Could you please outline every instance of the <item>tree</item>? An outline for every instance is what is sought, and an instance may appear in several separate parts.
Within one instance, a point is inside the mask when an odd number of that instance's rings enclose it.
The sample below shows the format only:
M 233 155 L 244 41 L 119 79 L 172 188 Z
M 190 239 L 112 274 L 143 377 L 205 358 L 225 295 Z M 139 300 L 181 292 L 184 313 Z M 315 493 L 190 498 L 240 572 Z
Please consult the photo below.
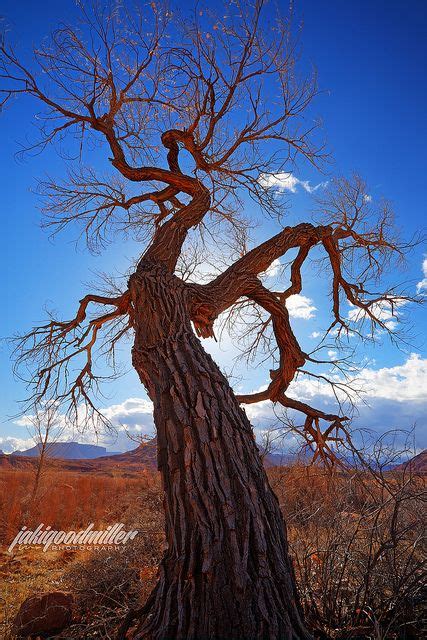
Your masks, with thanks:
M 29 515 L 32 515 L 35 503 L 39 495 L 40 485 L 46 470 L 46 464 L 53 446 L 61 436 L 64 426 L 55 403 L 51 402 L 41 407 L 37 406 L 34 415 L 27 416 L 28 424 L 28 428 L 33 438 L 38 451 L 36 468 L 34 474 L 34 481 L 30 496 L 27 510 Z
M 112 236 L 131 233 L 145 244 L 125 291 L 85 295 L 71 321 L 51 320 L 22 338 L 18 346 L 19 361 L 35 365 L 31 401 L 34 405 L 51 397 L 67 406 L 68 417 L 85 421 L 102 418 L 96 407 L 96 393 L 100 378 L 94 370 L 95 352 L 112 354 L 121 337 L 132 335 L 132 363 L 153 404 L 158 446 L 158 465 L 163 479 L 167 548 L 160 566 L 158 584 L 141 612 L 135 638 L 238 639 L 309 638 L 301 614 L 282 515 L 263 468 L 251 426 L 242 405 L 267 400 L 304 416 L 303 425 L 294 427 L 325 463 L 334 459 L 334 444 L 347 434 L 347 419 L 342 413 L 328 414 L 293 398 L 287 389 L 296 375 L 316 375 L 308 366 L 321 361 L 303 351 L 292 330 L 287 301 L 302 290 L 302 272 L 311 252 L 323 259 L 322 274 L 331 278 L 332 321 L 324 335 L 343 342 L 350 332 L 366 337 L 365 324 L 393 333 L 392 319 L 409 297 L 392 289 L 377 292 L 379 276 L 394 258 L 401 259 L 406 246 L 394 235 L 391 210 L 386 201 L 373 208 L 362 180 L 335 179 L 321 207 L 322 221 L 282 226 L 283 199 L 271 185 L 290 171 L 298 159 L 315 164 L 321 162 L 324 148 L 316 143 L 316 126 L 305 114 L 316 92 L 315 77 L 300 77 L 290 21 L 274 15 L 270 23 L 261 0 L 252 5 L 233 3 L 223 19 L 198 9 L 183 18 L 153 3 L 140 11 L 117 5 L 108 11 L 82 9 L 84 21 L 79 28 L 61 27 L 34 54 L 34 64 L 27 67 L 6 43 L 1 48 L 3 105 L 20 93 L 32 98 L 45 109 L 38 117 L 42 138 L 30 149 L 37 151 L 66 138 L 76 154 L 66 180 L 48 179 L 40 185 L 46 200 L 45 223 L 57 231 L 70 224 L 81 224 L 90 248 L 97 250 Z M 276 363 L 265 391 L 237 396 L 199 339 L 214 336 L 214 324 L 220 316 L 244 313 L 249 304 L 254 314 L 252 347 L 266 346 Z M 213 237 L 220 250 L 231 246 L 229 266 L 206 282 L 192 282 L 176 274 L 186 270 L 186 246 L 196 236 L 205 240 Z M 280 231 L 254 248 L 247 247 L 248 221 L 244 211 L 250 201 L 278 220 Z M 290 283 L 282 292 L 271 291 L 263 284 L 261 274 L 285 254 L 290 260 Z M 97 142 L 108 154 L 113 173 L 102 174 L 82 164 L 83 149 Z M 343 300 L 349 301 L 355 312 L 348 317 Z M 333 388 L 346 389 L 338 380 L 330 379 Z

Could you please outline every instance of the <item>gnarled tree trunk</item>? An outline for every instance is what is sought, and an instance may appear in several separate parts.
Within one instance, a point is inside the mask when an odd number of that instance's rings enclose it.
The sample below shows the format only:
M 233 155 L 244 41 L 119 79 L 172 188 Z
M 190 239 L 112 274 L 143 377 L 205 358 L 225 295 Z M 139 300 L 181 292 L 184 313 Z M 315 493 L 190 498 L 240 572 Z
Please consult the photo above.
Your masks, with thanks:
M 231 640 L 309 638 L 300 616 L 283 520 L 277 499 L 271 489 L 259 455 L 250 423 L 237 401 L 227 381 L 192 331 L 187 306 L 188 287 L 159 264 L 142 262 L 130 281 L 136 336 L 133 352 L 133 363 L 154 404 L 154 413 L 158 442 L 158 461 L 163 483 L 167 549 L 161 563 L 159 580 L 145 607 L 135 638 L 155 640 Z
M 268 27 L 268 2 L 239 2 L 239 11 L 223 20 L 219 15 L 193 11 L 178 20 L 152 2 L 152 16 L 117 6 L 110 14 L 101 6 L 84 12 L 85 29 L 61 28 L 46 46 L 36 50 L 31 71 L 2 40 L 0 50 L 2 105 L 15 95 L 26 94 L 46 108 L 39 150 L 68 132 L 85 140 L 90 130 L 109 146 L 109 160 L 121 179 L 100 177 L 94 169 L 77 166 L 65 182 L 48 180 L 41 188 L 47 198 L 47 223 L 60 230 L 70 223 L 81 222 L 89 245 L 100 246 L 116 230 L 152 236 L 127 290 L 116 296 L 89 294 L 81 299 L 75 317 L 67 322 L 55 319 L 34 329 L 17 342 L 18 364 L 36 366 L 30 381 L 32 395 L 26 409 L 51 400 L 67 405 L 67 416 L 77 421 L 84 406 L 88 421 L 103 419 L 96 409 L 95 349 L 103 356 L 130 330 L 136 330 L 132 361 L 154 404 L 159 463 L 164 485 L 167 549 L 161 565 L 159 581 L 142 614 L 136 637 L 146 640 L 232 640 L 308 638 L 300 616 L 282 516 L 260 460 L 250 424 L 239 404 L 269 400 L 306 417 L 298 432 L 326 465 L 336 460 L 335 449 L 341 438 L 348 440 L 347 416 L 327 413 L 287 395 L 296 373 L 308 374 L 304 362 L 325 364 L 302 350 L 292 330 L 288 306 L 291 296 L 302 293 L 302 269 L 313 247 L 323 250 L 331 271 L 332 320 L 316 350 L 331 336 L 365 335 L 364 324 L 368 322 L 373 337 L 376 328 L 387 330 L 383 309 L 387 308 L 395 321 L 399 304 L 413 300 L 406 292 L 378 291 L 378 278 L 395 257 L 399 262 L 411 243 L 399 241 L 388 202 L 373 208 L 366 184 L 360 178 L 333 180 L 321 203 L 323 223 L 283 226 L 280 215 L 277 233 L 249 250 L 244 246 L 249 219 L 244 213 L 245 195 L 271 215 L 279 214 L 281 203 L 274 191 L 299 156 L 316 165 L 325 153 L 303 116 L 317 89 L 311 77 L 297 79 L 291 21 L 277 16 L 274 31 Z M 243 298 L 268 314 L 278 351 L 266 390 L 236 398 L 217 366 L 204 351 L 191 326 L 200 337 L 211 337 L 215 320 Z M 189 232 L 206 228 L 211 236 L 224 230 L 223 222 L 232 227 L 240 257 L 209 282 L 187 285 L 173 275 Z M 290 261 L 290 282 L 283 291 L 269 291 L 259 276 L 291 250 L 298 252 Z M 89 305 L 108 307 L 109 311 L 88 319 Z M 342 301 L 356 308 L 358 318 L 349 318 Z M 342 391 L 343 381 L 325 378 L 336 391 Z M 261 338 L 266 324 L 254 334 L 254 345 Z M 218 30 L 218 37 L 207 40 L 206 31 Z M 122 635 L 134 612 L 122 624 Z

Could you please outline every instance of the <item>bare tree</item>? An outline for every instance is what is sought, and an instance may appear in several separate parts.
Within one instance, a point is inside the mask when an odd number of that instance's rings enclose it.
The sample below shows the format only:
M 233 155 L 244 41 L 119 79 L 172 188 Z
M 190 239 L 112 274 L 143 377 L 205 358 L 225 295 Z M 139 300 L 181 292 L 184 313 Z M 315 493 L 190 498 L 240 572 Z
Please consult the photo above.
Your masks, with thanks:
M 392 333 L 392 325 L 384 321 L 385 307 L 392 318 L 408 296 L 393 289 L 378 291 L 380 273 L 396 258 L 401 259 L 406 247 L 394 234 L 389 204 L 373 207 L 362 179 L 334 181 L 318 222 L 279 227 L 280 232 L 249 250 L 245 209 L 248 197 L 267 214 L 281 218 L 284 201 L 271 185 L 272 178 L 293 168 L 298 158 L 317 165 L 325 155 L 307 110 L 316 92 L 315 77 L 299 77 L 296 48 L 288 19 L 264 10 L 263 1 L 232 3 L 222 18 L 198 9 L 182 18 L 154 3 L 139 10 L 120 5 L 107 10 L 84 10 L 80 27 L 60 27 L 35 53 L 30 67 L 7 45 L 0 47 L 3 105 L 21 93 L 40 105 L 41 139 L 30 147 L 35 153 L 68 137 L 70 166 L 67 180 L 47 179 L 40 186 L 45 198 L 45 222 L 53 231 L 79 223 L 91 249 L 97 249 L 118 233 L 132 234 L 144 244 L 127 289 L 112 295 L 86 294 L 73 320 L 51 320 L 23 337 L 18 346 L 19 361 L 35 366 L 31 403 L 53 398 L 67 406 L 68 417 L 89 421 L 100 416 L 96 408 L 96 392 L 101 379 L 94 370 L 95 354 L 111 355 L 122 336 L 133 336 L 132 362 L 153 403 L 158 443 L 158 465 L 164 482 L 167 550 L 161 563 L 158 584 L 139 615 L 137 638 L 308 638 L 299 605 L 285 529 L 278 503 L 267 481 L 250 423 L 240 405 L 268 399 L 305 416 L 299 433 L 316 448 L 318 458 L 333 459 L 332 443 L 346 433 L 346 416 L 314 408 L 291 396 L 287 389 L 296 375 L 315 375 L 308 366 L 322 361 L 302 350 L 292 330 L 287 301 L 302 290 L 302 269 L 312 251 L 324 257 L 323 274 L 330 273 L 333 317 L 326 335 L 337 334 L 338 341 L 351 331 L 367 336 L 360 323 Z M 237 313 L 247 305 L 264 315 L 261 323 L 255 321 L 253 349 L 265 343 L 275 362 L 269 386 L 262 392 L 237 396 L 198 338 L 214 337 L 214 324 L 220 315 Z M 179 262 L 187 240 L 196 234 L 232 248 L 233 261 L 207 282 L 191 282 L 176 275 L 189 270 Z M 275 260 L 290 257 L 290 284 L 281 291 L 270 291 L 259 278 Z M 100 142 L 114 172 L 103 175 L 83 164 L 84 148 Z M 348 300 L 360 317 L 348 317 L 342 300 Z
M 31 492 L 28 504 L 28 514 L 32 513 L 34 506 L 39 495 L 40 485 L 46 470 L 46 465 L 54 444 L 58 441 L 64 428 L 64 426 L 55 403 L 51 402 L 41 407 L 36 407 L 34 415 L 26 416 L 29 421 L 28 429 L 35 443 L 37 450 L 37 462 L 35 470 L 33 486 Z

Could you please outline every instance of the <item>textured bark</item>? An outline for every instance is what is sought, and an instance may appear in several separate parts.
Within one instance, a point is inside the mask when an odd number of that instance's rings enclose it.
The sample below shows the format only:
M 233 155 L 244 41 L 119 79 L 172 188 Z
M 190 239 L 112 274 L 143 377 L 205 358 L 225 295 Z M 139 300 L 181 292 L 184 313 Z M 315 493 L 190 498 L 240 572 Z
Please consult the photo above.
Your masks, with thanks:
M 118 6 L 110 13 L 101 8 L 84 12 L 85 29 L 62 28 L 36 54 L 30 70 L 2 40 L 0 47 L 2 105 L 15 95 L 28 94 L 46 109 L 39 150 L 70 131 L 85 140 L 90 129 L 109 145 L 111 164 L 120 175 L 119 182 L 76 167 L 65 182 L 48 180 L 45 187 L 47 223 L 59 230 L 69 223 L 81 222 L 89 243 L 102 246 L 110 230 L 143 231 L 150 225 L 153 233 L 129 286 L 120 296 L 85 295 L 74 318 L 68 321 L 53 319 L 22 337 L 17 344 L 18 365 L 35 366 L 27 412 L 51 399 L 67 406 L 67 415 L 78 422 L 83 404 L 89 419 L 106 420 L 96 409 L 95 349 L 104 356 L 129 331 L 136 330 L 133 363 L 153 401 L 158 434 L 159 466 L 163 477 L 168 548 L 160 569 L 160 578 L 142 616 L 137 638 L 200 639 L 307 638 L 300 618 L 283 522 L 277 501 L 268 484 L 248 420 L 238 404 L 269 400 L 306 415 L 298 433 L 326 466 L 338 461 L 334 451 L 341 438 L 350 442 L 346 416 L 325 413 L 286 394 L 297 373 L 327 380 L 335 391 L 353 397 L 354 390 L 338 378 L 314 374 L 304 363 L 326 364 L 315 356 L 328 336 L 367 338 L 364 322 L 369 322 L 372 339 L 378 327 L 395 335 L 381 312 L 386 308 L 396 320 L 400 303 L 420 300 L 389 288 L 379 293 L 377 284 L 383 271 L 414 244 L 398 240 L 389 203 L 371 205 L 366 184 L 360 178 L 332 180 L 320 204 L 325 227 L 304 223 L 285 228 L 244 254 L 210 282 L 186 285 L 173 275 L 189 231 L 198 227 L 216 234 L 220 220 L 231 224 L 240 247 L 250 221 L 234 214 L 247 193 L 264 210 L 281 218 L 280 203 L 265 178 L 280 174 L 301 157 L 316 165 L 324 155 L 302 118 L 317 90 L 310 77 L 295 82 L 295 43 L 288 28 L 292 21 L 278 19 L 272 32 L 263 17 L 268 2 L 240 3 L 239 18 L 223 21 L 218 14 L 175 21 L 154 3 L 142 21 Z M 269 314 L 279 356 L 277 369 L 270 369 L 271 384 L 261 392 L 235 397 L 223 375 L 195 336 L 210 337 L 217 317 L 245 298 Z M 302 268 L 312 248 L 320 245 L 332 270 L 332 321 L 315 351 L 305 354 L 294 336 L 287 307 L 289 297 L 302 291 Z M 291 250 L 298 250 L 291 267 L 290 284 L 284 291 L 269 291 L 259 279 L 260 273 Z M 89 320 L 86 312 L 91 304 L 109 307 L 108 311 Z M 350 321 L 342 303 L 346 300 L 358 311 L 360 323 Z M 206 44 L 205 27 L 211 22 L 222 36 Z M 332 363 L 345 375 L 353 370 L 346 356 Z M 268 324 L 254 325 L 254 345 L 258 345 Z M 127 196 L 126 182 L 135 183 L 132 197 Z M 131 611 L 121 631 L 134 618 Z M 270 100 L 273 85 L 277 100 Z
M 159 264 L 142 262 L 130 281 L 136 336 L 133 352 L 133 363 L 154 404 L 154 413 L 158 442 L 158 462 L 163 482 L 167 548 L 160 567 L 159 580 L 145 607 L 135 638 L 157 640 L 176 639 L 229 640 L 309 638 L 300 616 L 283 520 L 277 499 L 271 489 L 259 456 L 251 426 L 225 378 L 192 331 L 186 298 L 189 294 L 183 283 Z

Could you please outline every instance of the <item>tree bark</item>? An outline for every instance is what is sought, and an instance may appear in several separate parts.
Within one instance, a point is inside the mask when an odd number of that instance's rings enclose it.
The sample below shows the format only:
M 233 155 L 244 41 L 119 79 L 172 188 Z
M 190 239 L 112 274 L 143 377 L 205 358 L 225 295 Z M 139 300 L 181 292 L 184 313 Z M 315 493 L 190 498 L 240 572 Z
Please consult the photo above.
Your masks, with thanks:
M 304 627 L 298 603 L 292 566 L 288 551 L 285 527 L 277 499 L 270 487 L 255 441 L 252 428 L 225 378 L 193 332 L 188 311 L 189 288 L 161 265 L 142 261 L 129 283 L 134 310 L 135 342 L 132 355 L 133 364 L 153 403 L 158 445 L 158 464 L 163 483 L 167 549 L 160 565 L 158 582 L 144 608 L 134 638 L 148 640 L 274 640 L 311 638 Z

